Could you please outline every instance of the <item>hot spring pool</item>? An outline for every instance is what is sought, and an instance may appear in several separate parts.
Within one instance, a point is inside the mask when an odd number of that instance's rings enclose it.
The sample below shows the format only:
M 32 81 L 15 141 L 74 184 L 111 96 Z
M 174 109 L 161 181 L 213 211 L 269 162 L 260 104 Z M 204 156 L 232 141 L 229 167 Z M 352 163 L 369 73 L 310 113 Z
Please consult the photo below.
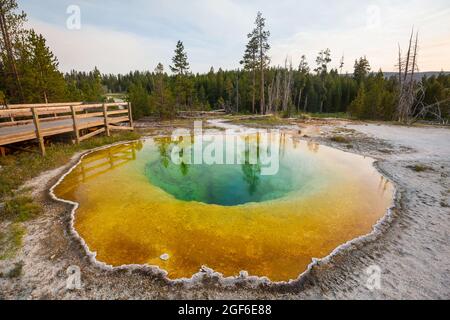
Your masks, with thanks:
M 79 207 L 75 213 L 74 227 L 98 260 L 112 266 L 137 264 L 158 266 L 167 271 L 170 279 L 189 278 L 204 265 L 228 277 L 238 275 L 240 271 L 247 271 L 250 275 L 265 276 L 274 281 L 286 281 L 297 278 L 307 267 L 313 258 L 325 257 L 341 244 L 368 233 L 392 204 L 394 189 L 391 183 L 376 171 L 371 159 L 300 140 L 288 135 L 281 135 L 279 143 L 279 168 L 274 175 L 262 175 L 264 166 L 259 162 L 259 140 L 249 141 L 257 146 L 258 160 L 255 164 L 245 160 L 242 164 L 176 164 L 171 161 L 172 144 L 170 138 L 157 138 L 115 146 L 88 154 L 53 190 L 58 198 L 78 203 Z

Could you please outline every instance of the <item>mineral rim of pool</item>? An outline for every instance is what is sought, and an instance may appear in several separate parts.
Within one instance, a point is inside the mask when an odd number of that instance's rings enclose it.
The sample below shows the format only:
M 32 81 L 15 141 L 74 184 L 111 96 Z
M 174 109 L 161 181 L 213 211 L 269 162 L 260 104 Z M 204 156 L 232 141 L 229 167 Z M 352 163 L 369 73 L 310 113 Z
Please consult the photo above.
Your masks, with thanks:
M 137 264 L 157 266 L 167 271 L 170 279 L 190 278 L 204 265 L 226 276 L 237 276 L 243 270 L 254 276 L 266 277 L 275 282 L 295 279 L 306 270 L 312 259 L 325 257 L 339 246 L 355 238 L 370 233 L 374 225 L 386 212 L 393 202 L 394 186 L 373 167 L 374 160 L 301 140 L 289 135 L 281 135 L 279 143 L 279 170 L 274 176 L 261 175 L 262 164 L 247 163 L 230 165 L 173 163 L 170 156 L 173 145 L 169 138 L 152 139 L 112 147 L 86 155 L 54 190 L 58 198 L 77 202 L 79 206 L 74 217 L 74 226 L 98 261 L 114 266 Z

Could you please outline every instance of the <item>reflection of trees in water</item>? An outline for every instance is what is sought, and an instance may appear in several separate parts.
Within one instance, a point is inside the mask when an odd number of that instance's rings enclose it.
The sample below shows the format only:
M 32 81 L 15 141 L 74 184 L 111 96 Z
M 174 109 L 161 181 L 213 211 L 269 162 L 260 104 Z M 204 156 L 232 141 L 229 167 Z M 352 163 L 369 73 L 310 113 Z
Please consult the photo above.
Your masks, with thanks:
M 384 194 L 387 190 L 390 183 L 390 181 L 383 176 L 381 174 L 380 181 L 378 186 L 378 190 L 382 196 Z
M 244 180 L 248 185 L 249 194 L 253 195 L 256 191 L 260 182 L 261 171 L 260 154 L 260 136 L 261 135 L 257 134 L 256 147 L 256 164 L 250 164 L 250 145 L 249 140 L 250 142 L 249 136 L 245 137 L 245 163 L 241 166 Z
M 308 148 L 311 152 L 316 153 L 319 151 L 320 145 L 314 142 L 310 141 L 308 141 L 307 144 Z
M 167 169 L 169 166 L 171 162 L 171 151 L 170 149 L 172 145 L 172 143 L 178 144 L 180 142 L 175 142 L 171 141 L 171 139 L 167 137 L 160 137 L 162 138 L 158 138 L 154 139 L 156 146 L 157 146 L 160 157 L 160 161 L 163 167 Z M 187 164 L 183 161 L 179 166 L 181 174 L 185 177 L 189 172 L 189 164 Z M 182 148 L 179 155 L 181 159 L 183 159 L 185 150 L 186 149 Z
M 261 138 L 260 133 L 257 133 L 256 138 L 256 164 L 250 163 L 250 140 L 248 136 L 244 138 L 246 143 L 245 144 L 245 164 L 241 165 L 244 181 L 248 184 L 249 192 L 251 195 L 255 193 L 260 183 L 261 175 Z M 265 150 L 267 154 L 271 154 L 275 146 L 279 147 L 278 151 L 279 159 L 272 159 L 272 161 L 280 161 L 281 158 L 284 158 L 286 151 L 286 146 L 288 141 L 286 133 L 281 133 L 279 137 L 278 146 L 273 142 L 275 141 L 270 141 L 270 145 L 271 146 L 267 145 L 267 150 Z
M 285 132 L 280 134 L 279 149 L 280 147 L 279 152 L 280 157 L 284 157 L 285 156 L 286 148 L 286 143 L 287 141 Z
M 244 180 L 248 185 L 250 194 L 253 195 L 256 191 L 260 182 L 261 168 L 260 164 L 253 165 L 246 161 L 246 163 L 242 165 L 242 170 L 244 178 Z
M 241 167 L 244 181 L 248 184 L 250 194 L 254 194 L 258 188 L 261 178 L 262 165 L 261 162 L 261 152 L 263 147 L 267 148 L 267 150 L 263 150 L 268 154 L 273 154 L 273 148 L 278 148 L 278 154 L 281 159 L 285 156 L 287 143 L 291 141 L 285 133 L 280 133 L 278 141 L 270 140 L 270 145 L 266 145 L 262 146 L 261 141 L 261 133 L 257 133 L 252 143 L 249 135 L 242 138 L 245 140 L 245 156 L 240 158 L 245 160 Z M 157 145 L 162 166 L 167 169 L 170 165 L 171 159 L 171 148 L 174 144 L 178 145 L 182 143 L 181 141 L 173 141 L 168 137 L 154 138 L 156 146 Z M 184 161 L 183 160 L 179 166 L 180 171 L 183 176 L 188 176 L 191 165 Z M 180 148 L 180 158 L 183 159 L 185 150 L 184 148 Z M 193 136 L 192 141 L 198 138 Z M 273 159 L 273 161 L 279 161 L 279 159 Z M 222 141 L 226 141 L 225 137 Z
M 189 165 L 188 165 L 183 162 L 180 165 L 180 170 L 183 176 L 187 176 L 187 175 L 189 172 Z
M 167 169 L 170 163 L 169 145 L 170 139 L 165 137 L 163 138 L 158 138 L 154 139 L 155 144 L 157 145 L 159 154 L 160 154 L 161 164 Z
M 297 149 L 300 145 L 300 140 L 298 138 L 294 137 L 292 139 L 292 144 L 294 149 Z

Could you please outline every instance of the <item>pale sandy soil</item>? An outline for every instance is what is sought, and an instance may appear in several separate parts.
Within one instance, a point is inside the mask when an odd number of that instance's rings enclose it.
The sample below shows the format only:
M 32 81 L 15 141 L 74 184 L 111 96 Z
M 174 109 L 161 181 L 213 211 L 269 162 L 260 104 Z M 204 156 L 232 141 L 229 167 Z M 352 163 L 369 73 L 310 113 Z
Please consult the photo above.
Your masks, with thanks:
M 44 174 L 29 183 L 38 199 L 45 205 L 45 215 L 26 223 L 27 233 L 23 247 L 14 259 L 0 262 L 0 273 L 5 274 L 18 262 L 23 262 L 23 274 L 18 278 L 0 277 L 0 299 L 216 299 L 250 299 L 254 298 L 285 299 L 401 299 L 409 298 L 450 299 L 450 190 L 450 130 L 443 128 L 410 128 L 395 126 L 368 124 L 353 124 L 342 121 L 321 121 L 315 124 L 288 126 L 285 130 L 302 130 L 308 139 L 348 151 L 369 156 L 379 160 L 377 166 L 380 171 L 394 182 L 397 188 L 396 208 L 377 225 L 374 232 L 363 239 L 359 239 L 335 251 L 333 255 L 312 265 L 310 270 L 297 281 L 287 284 L 272 284 L 262 280 L 242 278 L 236 279 L 222 279 L 219 275 L 201 271 L 191 282 L 170 282 L 162 275 L 150 269 L 105 270 L 94 264 L 87 257 L 78 239 L 74 238 L 70 230 L 70 206 L 51 200 L 47 191 L 69 167 L 78 161 L 78 154 L 68 166 Z M 72 264 L 81 268 L 83 286 L 81 290 L 70 291 L 66 289 L 66 270 Z M 367 280 L 366 269 L 374 264 L 381 268 L 381 289 L 372 291 L 366 287 Z M 330 142 L 329 137 L 336 134 L 349 136 L 352 146 Z M 416 172 L 407 167 L 416 164 L 426 165 L 432 169 L 422 172 Z M 221 126 L 213 122 L 212 127 Z

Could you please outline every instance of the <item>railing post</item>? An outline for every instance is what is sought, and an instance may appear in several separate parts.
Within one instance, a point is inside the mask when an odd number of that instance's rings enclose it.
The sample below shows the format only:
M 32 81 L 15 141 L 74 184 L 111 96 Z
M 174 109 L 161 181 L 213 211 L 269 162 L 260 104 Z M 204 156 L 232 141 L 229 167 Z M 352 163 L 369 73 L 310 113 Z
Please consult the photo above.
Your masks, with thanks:
M 132 111 L 131 102 L 128 102 L 128 112 L 130 124 L 130 127 L 134 128 L 133 121 Z
M 45 156 L 46 152 L 45 150 L 44 139 L 42 135 L 41 135 L 39 119 L 39 116 L 36 110 L 36 108 L 30 108 L 33 116 L 33 120 L 35 128 L 36 136 L 37 140 L 38 138 L 40 150 L 42 155 Z
M 107 107 L 106 104 L 103 104 L 103 109 L 104 119 L 106 134 L 109 137 L 111 135 L 110 133 L 108 117 Z
M 15 119 L 12 115 L 11 113 L 10 118 L 10 120 L 13 124 L 15 121 Z M 10 106 L 9 108 L 8 104 L 5 103 L 6 109 L 10 109 Z
M 77 122 L 76 115 L 76 111 L 74 106 L 70 106 L 71 110 L 73 123 L 73 127 L 75 134 L 75 140 L 76 144 L 79 144 L 80 142 L 80 136 Z

